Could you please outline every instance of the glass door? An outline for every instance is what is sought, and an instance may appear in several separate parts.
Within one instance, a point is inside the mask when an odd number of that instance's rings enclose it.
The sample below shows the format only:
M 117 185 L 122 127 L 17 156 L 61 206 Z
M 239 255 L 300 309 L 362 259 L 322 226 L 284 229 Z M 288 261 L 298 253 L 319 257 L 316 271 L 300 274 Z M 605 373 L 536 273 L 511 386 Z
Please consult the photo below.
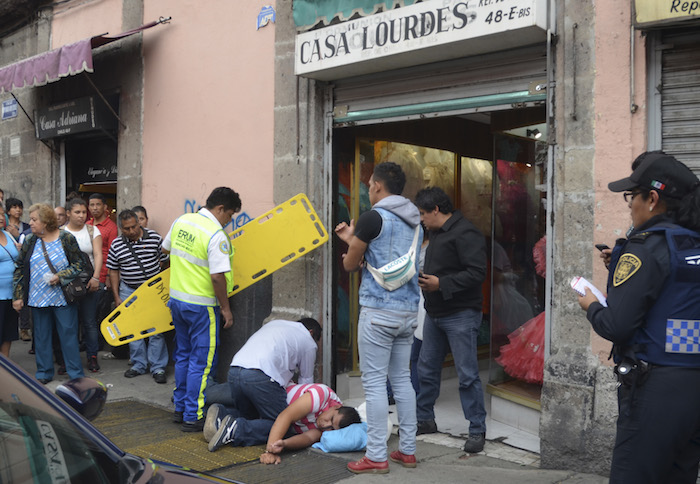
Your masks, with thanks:
M 451 198 L 455 207 L 459 208 L 488 237 L 491 232 L 492 176 L 492 165 L 490 161 L 465 157 L 453 152 L 424 146 L 365 138 L 355 138 L 354 156 L 344 155 L 337 156 L 337 189 L 338 197 L 334 226 L 343 221 L 357 220 L 360 215 L 371 208 L 368 192 L 368 184 L 375 165 L 387 161 L 399 164 L 406 175 L 407 182 L 402 195 L 412 200 L 420 189 L 431 186 L 437 186 L 443 189 Z M 348 274 L 342 268 L 342 254 L 347 253 L 347 245 L 337 239 L 334 252 L 336 284 L 334 348 L 335 352 L 335 373 L 357 373 L 359 369 L 357 353 L 357 322 L 359 313 L 358 294 L 360 279 L 360 272 Z M 484 355 L 488 357 L 489 329 L 487 322 L 483 327 L 480 338 Z M 489 284 L 485 283 L 484 290 L 489 291 Z
M 489 375 L 489 391 L 522 404 L 538 409 L 543 375 L 545 316 L 544 310 L 545 284 L 545 216 L 547 147 L 545 142 L 509 135 L 495 135 L 495 168 L 493 188 L 494 193 L 491 254 L 491 334 L 490 338 L 491 360 Z

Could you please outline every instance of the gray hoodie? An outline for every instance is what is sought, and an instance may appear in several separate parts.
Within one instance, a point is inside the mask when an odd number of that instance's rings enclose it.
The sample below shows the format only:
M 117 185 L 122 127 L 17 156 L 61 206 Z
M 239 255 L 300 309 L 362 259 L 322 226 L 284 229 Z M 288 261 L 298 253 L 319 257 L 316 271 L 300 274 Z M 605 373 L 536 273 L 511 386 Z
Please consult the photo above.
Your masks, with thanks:
M 420 222 L 420 215 L 417 207 L 408 199 L 399 195 L 389 195 L 375 204 L 372 208 L 381 208 L 391 212 L 400 218 L 413 228 L 415 228 Z

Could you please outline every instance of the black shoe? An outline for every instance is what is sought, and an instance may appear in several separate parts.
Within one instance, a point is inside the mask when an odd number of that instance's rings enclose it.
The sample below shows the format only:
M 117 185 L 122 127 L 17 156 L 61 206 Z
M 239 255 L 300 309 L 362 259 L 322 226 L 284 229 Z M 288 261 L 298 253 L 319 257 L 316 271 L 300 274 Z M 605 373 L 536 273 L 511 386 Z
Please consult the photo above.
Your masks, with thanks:
M 127 378 L 133 378 L 142 374 L 130 368 L 124 373 L 124 376 Z
M 96 356 L 92 356 L 87 358 L 87 366 L 89 371 L 93 373 L 99 372 L 100 368 L 100 367 L 97 361 L 97 357 Z
M 205 419 L 203 418 L 196 421 L 183 421 L 181 427 L 181 431 L 186 432 L 202 432 L 205 423 Z
M 159 371 L 153 374 L 153 378 L 157 384 L 163 384 L 167 383 L 167 379 L 166 375 L 164 371 Z
M 66 373 L 66 368 L 65 364 L 61 364 L 58 369 L 57 372 L 58 375 L 65 375 Z
M 437 433 L 437 428 L 436 424 L 434 420 L 428 420 L 424 421 L 418 421 L 417 426 L 417 430 L 416 435 L 428 434 Z
M 183 412 L 181 411 L 177 411 L 177 410 L 173 412 L 173 414 L 172 419 L 173 423 L 180 424 L 182 424 L 184 419 L 183 416 Z
M 465 443 L 464 447 L 464 451 L 468 453 L 476 453 L 480 452 L 484 449 L 485 441 L 485 434 L 484 433 L 480 434 L 469 434 L 468 438 Z
M 52 379 L 50 378 L 41 378 L 37 380 L 39 381 L 39 382 L 45 385 L 52 381 Z

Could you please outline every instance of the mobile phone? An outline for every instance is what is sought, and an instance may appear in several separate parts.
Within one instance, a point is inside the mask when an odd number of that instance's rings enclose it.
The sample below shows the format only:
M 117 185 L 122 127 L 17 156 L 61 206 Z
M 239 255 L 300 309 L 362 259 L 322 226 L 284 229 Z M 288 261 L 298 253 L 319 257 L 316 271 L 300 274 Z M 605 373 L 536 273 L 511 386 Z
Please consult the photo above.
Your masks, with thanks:
M 610 249 L 608 245 L 604 244 L 595 244 L 595 248 L 602 252 L 603 250 Z

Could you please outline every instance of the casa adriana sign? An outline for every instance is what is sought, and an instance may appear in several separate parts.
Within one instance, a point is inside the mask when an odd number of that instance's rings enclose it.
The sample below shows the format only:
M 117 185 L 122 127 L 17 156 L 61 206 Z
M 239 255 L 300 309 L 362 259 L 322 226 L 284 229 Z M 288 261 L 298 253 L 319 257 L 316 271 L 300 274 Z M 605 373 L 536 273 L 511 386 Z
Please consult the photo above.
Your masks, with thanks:
M 105 130 L 113 130 L 117 128 L 116 117 L 108 111 L 102 100 L 89 96 L 68 101 L 45 108 L 35 110 L 35 133 L 37 139 L 46 139 L 71 135 L 88 131 Z
M 295 74 L 322 80 L 329 80 L 503 50 L 545 41 L 546 31 L 547 0 L 428 0 L 420 3 L 298 34 L 295 47 Z

